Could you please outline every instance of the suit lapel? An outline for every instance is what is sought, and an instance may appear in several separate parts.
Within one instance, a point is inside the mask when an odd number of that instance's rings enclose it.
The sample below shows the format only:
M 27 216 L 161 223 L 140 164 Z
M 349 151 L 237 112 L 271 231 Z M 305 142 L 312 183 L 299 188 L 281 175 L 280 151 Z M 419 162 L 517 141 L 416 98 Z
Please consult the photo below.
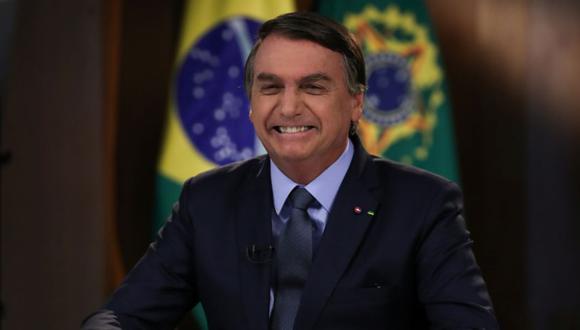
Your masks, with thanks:
M 254 245 L 259 249 L 272 245 L 271 230 L 271 211 L 273 207 L 270 178 L 269 161 L 265 156 L 261 161 L 259 168 L 245 179 L 246 181 L 240 185 L 239 202 L 235 210 L 238 244 L 240 255 L 240 283 L 242 304 L 248 323 L 248 329 L 268 329 L 269 312 L 270 268 L 271 263 L 265 258 L 256 256 L 255 258 L 248 257 L 247 250 L 249 246 Z
M 312 329 L 319 315 L 354 255 L 366 232 L 369 225 L 374 217 L 366 212 L 374 212 L 378 207 L 377 199 L 373 194 L 378 182 L 375 169 L 368 156 L 356 138 L 353 142 L 355 146 L 355 153 L 350 167 L 340 187 L 327 220 L 327 225 L 319 246 L 311 269 L 309 278 L 304 289 L 300 308 L 295 321 L 295 329 Z

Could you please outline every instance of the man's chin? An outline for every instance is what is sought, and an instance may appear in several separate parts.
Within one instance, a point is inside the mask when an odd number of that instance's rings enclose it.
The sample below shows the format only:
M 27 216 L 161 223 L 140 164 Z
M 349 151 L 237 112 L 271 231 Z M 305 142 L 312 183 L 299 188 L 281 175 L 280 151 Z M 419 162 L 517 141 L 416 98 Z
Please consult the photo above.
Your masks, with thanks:
M 283 163 L 289 165 L 298 165 L 311 162 L 313 157 L 311 153 L 305 152 L 305 148 L 301 148 L 300 150 L 290 150 L 269 152 L 270 156 L 276 164 Z
M 290 162 L 303 162 L 308 161 L 310 157 L 308 155 L 299 153 L 289 153 L 291 154 L 285 153 L 277 153 L 275 158 L 281 160 L 279 161 Z

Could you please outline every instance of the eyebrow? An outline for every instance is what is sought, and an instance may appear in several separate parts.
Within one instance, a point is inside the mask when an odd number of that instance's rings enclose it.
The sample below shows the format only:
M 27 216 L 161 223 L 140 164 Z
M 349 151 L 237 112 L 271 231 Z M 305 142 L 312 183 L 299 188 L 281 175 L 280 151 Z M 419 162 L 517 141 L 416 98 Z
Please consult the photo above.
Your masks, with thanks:
M 259 73 L 256 78 L 257 81 L 274 82 L 278 82 L 281 80 L 277 75 L 269 73 Z
M 306 76 L 299 79 L 299 84 L 310 83 L 320 81 L 332 81 L 332 79 L 327 75 L 323 73 L 315 73 Z M 279 82 L 282 80 L 277 75 L 270 73 L 259 73 L 256 77 L 256 81 L 269 82 Z
M 325 81 L 330 82 L 332 79 L 327 75 L 323 73 L 313 73 L 315 74 L 308 75 L 300 79 L 300 84 L 309 83 L 320 81 Z

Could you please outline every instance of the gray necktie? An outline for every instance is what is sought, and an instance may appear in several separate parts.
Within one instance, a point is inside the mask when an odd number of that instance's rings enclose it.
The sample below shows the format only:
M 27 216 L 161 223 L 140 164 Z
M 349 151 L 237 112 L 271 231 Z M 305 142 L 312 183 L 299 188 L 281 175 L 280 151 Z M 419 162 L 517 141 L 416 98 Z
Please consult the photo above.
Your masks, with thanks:
M 276 255 L 277 269 L 277 286 L 271 326 L 271 330 L 289 330 L 293 329 L 294 320 L 300 303 L 301 294 L 310 269 L 312 258 L 312 221 L 306 211 L 309 205 L 314 201 L 314 197 L 304 188 L 296 187 L 287 198 L 291 209 L 290 218 L 279 238 Z

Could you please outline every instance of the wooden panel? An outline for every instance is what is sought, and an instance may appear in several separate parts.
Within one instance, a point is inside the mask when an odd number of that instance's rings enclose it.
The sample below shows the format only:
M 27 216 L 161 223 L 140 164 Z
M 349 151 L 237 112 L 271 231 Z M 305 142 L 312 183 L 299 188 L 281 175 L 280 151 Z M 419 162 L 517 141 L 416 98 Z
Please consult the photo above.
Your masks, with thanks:
M 169 83 L 173 67 L 175 47 L 181 20 L 181 1 L 166 2 L 153 0 L 126 0 L 123 4 L 121 47 L 121 59 L 119 77 L 117 151 L 117 163 L 118 203 L 117 218 L 124 264 L 129 270 L 144 253 L 152 238 L 152 228 L 156 167 L 169 96 Z
M 77 329 L 84 314 L 98 307 L 103 301 L 104 246 L 103 241 L 103 171 L 100 34 L 100 1 L 93 0 L 30 1 L 19 2 L 14 39 L 14 54 L 2 127 L 4 146 L 13 152 L 12 162 L 2 169 L 2 299 L 5 304 L 5 313 L 2 327 L 6 329 Z
M 103 60 L 103 115 L 104 123 L 103 127 L 104 165 L 104 178 L 103 182 L 104 186 L 105 237 L 106 243 L 105 249 L 106 261 L 104 294 L 109 294 L 121 283 L 126 271 L 122 260 L 117 221 L 117 178 L 116 174 L 117 162 L 117 135 L 118 99 L 121 44 L 122 2 L 117 0 L 105 0 L 103 4 L 102 22 Z
M 528 92 L 529 105 L 528 206 L 530 210 L 528 220 L 528 305 L 535 329 L 580 329 L 580 287 L 577 283 L 580 276 L 580 242 L 577 237 L 580 230 L 580 143 L 580 6 L 577 1 L 547 0 L 535 0 L 531 12 L 532 22 L 529 32 L 530 46 Z
M 438 0 L 428 2 L 440 42 L 442 54 L 445 63 L 454 113 L 456 136 L 460 164 L 461 182 L 465 196 L 467 221 L 475 242 L 474 248 L 488 285 L 500 324 L 507 329 L 527 329 L 528 321 L 525 308 L 526 304 L 525 288 L 526 280 L 524 263 L 526 242 L 525 221 L 525 174 L 526 126 L 525 71 L 521 63 L 525 63 L 526 45 L 527 3 L 523 1 L 466 1 Z
M 476 242 L 475 249 L 487 279 L 501 325 L 508 329 L 574 329 L 580 327 L 580 288 L 576 283 L 580 273 L 580 244 L 576 238 L 579 231 L 580 205 L 580 116 L 580 2 L 568 0 L 535 0 L 462 2 L 432 0 L 429 4 L 438 30 L 448 74 L 455 113 L 456 128 L 468 220 Z
M 564 129 L 580 129 L 580 11 L 580 3 L 576 1 L 557 0 L 553 1 L 543 0 L 535 0 L 533 11 L 533 21 L 530 27 L 529 35 L 530 43 L 530 58 L 527 64 L 530 74 L 529 94 L 533 99 L 534 103 L 540 102 L 551 107 L 543 112 L 545 119 Z

